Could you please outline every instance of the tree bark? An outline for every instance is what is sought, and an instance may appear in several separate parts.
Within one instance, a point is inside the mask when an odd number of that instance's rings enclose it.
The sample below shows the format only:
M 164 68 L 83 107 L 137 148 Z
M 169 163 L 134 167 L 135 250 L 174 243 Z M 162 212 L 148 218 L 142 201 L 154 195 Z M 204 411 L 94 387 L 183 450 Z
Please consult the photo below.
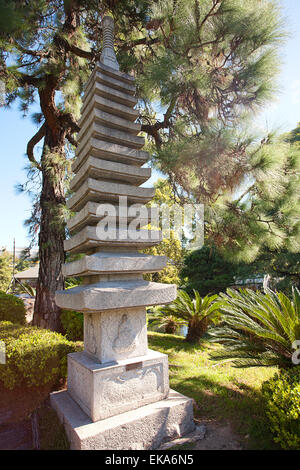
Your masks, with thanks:
M 64 148 L 65 136 L 65 131 L 57 129 L 55 133 L 46 125 L 44 145 L 41 161 L 42 179 L 42 189 L 40 199 L 41 220 L 40 224 L 39 243 L 39 255 L 40 261 L 39 274 L 33 320 L 34 325 L 54 331 L 61 331 L 60 310 L 55 301 L 55 291 L 63 289 L 64 285 L 61 270 L 62 265 L 64 261 L 64 249 L 63 244 L 65 237 L 65 228 L 63 214 L 63 210 L 65 203 L 64 185 L 65 171 L 65 152 Z
M 206 332 L 208 328 L 208 321 L 205 319 L 199 319 L 196 317 L 190 320 L 188 327 L 188 332 L 186 337 L 186 341 L 190 343 L 200 344 L 201 339 Z
M 177 330 L 177 325 L 171 324 L 172 323 L 168 324 L 167 324 L 165 328 L 165 333 L 170 334 L 175 334 Z

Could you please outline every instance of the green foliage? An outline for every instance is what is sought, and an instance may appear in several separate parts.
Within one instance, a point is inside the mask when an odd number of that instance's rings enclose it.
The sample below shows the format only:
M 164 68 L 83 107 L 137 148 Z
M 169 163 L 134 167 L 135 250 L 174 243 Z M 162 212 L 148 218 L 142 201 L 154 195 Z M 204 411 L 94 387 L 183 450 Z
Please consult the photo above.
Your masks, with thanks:
M 176 299 L 171 303 L 165 306 L 157 308 L 159 311 L 166 315 L 172 315 L 185 321 L 188 325 L 188 331 L 186 339 L 189 342 L 198 343 L 206 332 L 210 324 L 216 323 L 220 319 L 219 304 L 216 300 L 218 296 L 217 295 L 201 298 L 200 294 L 196 291 L 194 291 L 195 298 L 193 300 L 186 291 L 180 290 Z
M 26 248 L 21 251 L 21 252 L 19 256 L 16 260 L 16 267 L 15 265 L 16 272 L 20 272 L 25 270 L 36 265 L 37 264 L 39 260 L 38 255 L 32 256 L 31 257 L 31 253 L 30 248 Z
M 267 268 L 268 273 L 272 276 L 272 284 L 276 286 L 276 290 L 284 292 L 287 296 L 291 296 L 292 288 L 296 287 L 300 290 L 300 253 L 295 253 L 291 252 L 284 250 L 286 251 L 272 252 L 267 253 L 261 257 L 262 261 Z
M 276 366 L 283 368 L 289 368 L 293 366 L 292 357 L 294 352 L 293 343 L 300 338 L 300 292 L 295 288 L 291 300 L 282 293 L 274 292 L 267 288 L 265 294 L 247 289 L 241 289 L 237 290 L 227 289 L 227 294 L 221 293 L 220 307 L 222 314 L 222 326 L 214 328 L 210 333 L 211 341 L 223 344 L 224 350 L 211 355 L 214 360 L 231 361 L 237 367 Z
M 12 277 L 12 257 L 6 250 L 2 250 L 0 256 L 0 290 L 6 291 L 9 285 L 10 281 Z
M 159 245 L 143 250 L 143 253 L 155 256 L 167 256 L 167 266 L 160 272 L 146 274 L 144 278 L 149 281 L 158 282 L 169 284 L 179 284 L 180 280 L 179 273 L 182 267 L 183 259 L 185 255 L 186 251 L 181 242 L 176 235 L 172 225 L 172 216 L 170 219 L 170 230 L 168 234 L 163 234 L 163 240 Z M 170 184 L 166 179 L 159 179 L 154 184 L 155 192 L 155 196 L 148 205 L 149 207 L 156 206 L 160 208 L 164 206 L 171 208 L 173 204 L 178 203 L 179 199 L 176 197 Z M 160 211 L 159 227 L 162 228 L 162 215 Z
M 236 265 L 225 260 L 222 257 L 217 251 L 215 247 L 205 246 L 198 250 L 188 253 L 184 260 L 184 265 L 180 274 L 184 284 L 184 286 L 188 293 L 192 293 L 193 290 L 197 290 L 201 295 L 214 294 L 224 290 L 228 287 L 234 284 L 234 277 L 236 269 Z
M 150 326 L 156 326 L 157 330 L 161 330 L 168 334 L 175 334 L 179 330 L 181 326 L 185 326 L 189 323 L 185 320 L 183 320 L 174 315 L 167 315 L 162 311 L 158 309 L 155 309 L 154 313 L 148 316 L 148 321 Z
M 180 280 L 179 275 L 180 269 L 182 265 L 183 258 L 185 251 L 182 247 L 180 242 L 175 236 L 173 232 L 170 233 L 170 238 L 163 238 L 162 242 L 157 246 L 156 246 L 143 250 L 143 253 L 148 254 L 155 256 L 167 256 L 167 265 L 162 271 L 145 275 L 144 278 L 149 281 L 158 282 L 169 284 L 179 284 Z
M 67 339 L 71 341 L 78 341 L 83 340 L 83 324 L 84 322 L 82 313 L 76 311 L 63 309 L 60 317 Z
M 262 277 L 265 275 L 270 275 L 270 285 L 274 289 L 281 291 L 290 296 L 293 286 L 300 288 L 299 282 L 300 268 L 300 254 L 288 252 L 287 250 L 277 251 L 273 251 L 265 249 L 254 262 L 250 263 L 242 262 L 231 262 L 229 258 L 223 256 L 216 247 L 207 241 L 205 246 L 200 249 L 188 253 L 185 258 L 183 267 L 180 274 L 184 288 L 188 293 L 192 293 L 193 289 L 198 290 L 201 295 L 218 293 L 235 284 L 237 279 L 242 280 L 251 279 L 255 277 Z
M 297 127 L 293 130 L 285 135 L 285 137 L 286 141 L 292 143 L 296 143 L 298 146 L 300 142 L 300 123 L 298 123 Z
M 16 296 L 4 293 L 0 291 L 0 321 L 9 321 L 13 323 L 25 324 L 25 308 L 23 300 L 16 297 Z
M 22 386 L 26 387 L 41 386 L 47 384 L 55 385 L 61 379 L 66 377 L 67 369 L 67 354 L 75 351 L 77 347 L 76 344 L 69 341 L 63 336 L 57 333 L 34 327 L 15 325 L 9 322 L 0 322 L 0 340 L 5 342 L 6 350 L 6 364 L 0 366 L 0 380 L 6 388 L 11 389 Z
M 300 192 L 298 183 L 300 167 L 300 149 L 297 145 L 286 142 L 283 138 L 270 135 L 260 143 L 248 147 L 248 168 L 247 175 L 238 193 L 238 197 L 234 199 L 230 196 L 219 200 L 211 207 L 207 209 L 206 217 L 207 221 L 206 228 L 208 237 L 218 248 L 221 255 L 230 261 L 251 263 L 265 252 L 278 253 L 283 252 L 299 254 L 300 248 Z
M 256 0 L 249 2 L 238 0 L 201 1 L 182 0 L 177 2 L 159 1 L 153 4 L 151 14 L 151 25 L 156 24 L 155 33 L 159 46 L 155 47 L 155 54 L 149 56 L 137 68 L 141 91 L 148 100 L 148 109 L 145 113 L 145 131 L 149 131 L 149 122 L 155 124 L 157 120 L 156 106 L 151 103 L 159 102 L 164 106 L 165 120 L 150 133 L 155 143 L 154 160 L 158 167 L 189 194 L 193 194 L 199 202 L 213 201 L 221 193 L 237 185 L 245 173 L 248 157 L 245 151 L 250 137 L 245 138 L 233 123 L 241 123 L 245 115 L 261 106 L 270 99 L 276 89 L 276 77 L 278 70 L 278 48 L 284 35 L 281 17 L 277 2 Z M 139 69 L 143 69 L 143 73 L 139 75 Z
M 292 450 L 299 450 L 300 446 L 300 367 L 296 367 L 290 370 L 281 372 L 262 385 L 262 390 L 266 403 L 266 413 L 268 417 L 271 431 L 275 435 L 274 439 L 283 449 Z
M 16 1 L 8 0 L 0 0 L 0 31 L 4 34 L 11 34 L 17 30 L 21 26 L 22 20 L 21 12 L 17 5 L 16 6 Z

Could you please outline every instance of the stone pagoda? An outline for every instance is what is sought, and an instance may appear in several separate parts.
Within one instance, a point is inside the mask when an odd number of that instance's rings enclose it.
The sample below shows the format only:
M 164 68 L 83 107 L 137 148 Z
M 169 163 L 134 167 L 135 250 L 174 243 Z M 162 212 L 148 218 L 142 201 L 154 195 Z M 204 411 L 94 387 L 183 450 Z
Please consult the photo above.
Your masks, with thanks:
M 151 200 L 155 190 L 139 186 L 151 176 L 151 169 L 142 167 L 148 160 L 148 153 L 142 150 L 144 139 L 139 136 L 140 125 L 135 122 L 139 114 L 134 108 L 137 102 L 133 77 L 121 72 L 114 52 L 113 19 L 107 16 L 103 21 L 103 49 L 100 61 L 96 66 L 85 88 L 76 156 L 72 169 L 75 175 L 71 183 L 73 194 L 68 201 L 68 208 L 75 213 L 68 224 L 71 236 L 65 243 L 65 250 L 71 253 L 85 253 L 84 257 L 64 265 L 63 276 L 83 276 L 84 283 L 77 287 L 56 293 L 57 306 L 84 312 L 84 351 L 68 355 L 68 390 L 51 394 L 51 401 L 65 427 L 72 449 L 155 449 L 163 442 L 194 430 L 192 401 L 169 389 L 168 356 L 147 349 L 146 307 L 168 303 L 176 298 L 176 286 L 149 282 L 143 280 L 143 274 L 163 270 L 167 261 L 166 257 L 141 254 L 139 250 L 161 243 L 161 232 L 142 229 L 132 229 L 132 224 L 139 213 L 139 227 L 146 226 L 150 221 L 153 209 L 137 209 Z M 105 221 L 108 230 L 102 230 L 101 223 Z

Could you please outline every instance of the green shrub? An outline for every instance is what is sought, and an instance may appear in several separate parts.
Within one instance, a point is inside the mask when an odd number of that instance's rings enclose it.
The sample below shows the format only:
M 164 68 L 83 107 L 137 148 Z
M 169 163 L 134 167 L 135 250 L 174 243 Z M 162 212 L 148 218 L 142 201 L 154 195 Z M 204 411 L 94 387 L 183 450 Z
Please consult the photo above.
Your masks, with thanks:
M 300 367 L 295 367 L 285 371 L 282 371 L 271 379 L 263 384 L 262 390 L 266 403 L 266 413 L 270 423 L 270 428 L 274 436 L 274 440 L 284 449 L 300 449 Z
M 83 340 L 83 314 L 79 312 L 71 310 L 62 310 L 61 318 L 61 322 L 63 326 L 67 339 L 71 341 L 79 341 Z
M 6 388 L 11 389 L 22 386 L 26 387 L 41 386 L 47 384 L 56 384 L 61 379 L 66 377 L 67 367 L 67 354 L 77 350 L 79 346 L 69 341 L 63 335 L 47 330 L 27 326 L 17 325 L 7 322 L 0 322 L 0 340 L 5 342 L 6 348 L 6 364 L 0 365 L 0 380 Z
M 21 299 L 13 295 L 7 294 L 0 290 L 0 321 L 9 321 L 13 323 L 25 324 L 26 314 L 24 303 Z
M 224 350 L 212 351 L 211 358 L 218 361 L 225 361 L 232 360 L 235 367 L 277 366 L 284 369 L 289 369 L 292 364 L 292 357 L 294 353 L 293 343 L 300 338 L 300 293 L 298 289 L 293 288 L 291 299 L 280 292 L 274 292 L 269 289 L 265 289 L 265 294 L 247 289 L 227 289 L 226 294 L 220 293 L 220 310 L 222 314 L 222 325 L 210 332 L 210 340 L 224 345 Z

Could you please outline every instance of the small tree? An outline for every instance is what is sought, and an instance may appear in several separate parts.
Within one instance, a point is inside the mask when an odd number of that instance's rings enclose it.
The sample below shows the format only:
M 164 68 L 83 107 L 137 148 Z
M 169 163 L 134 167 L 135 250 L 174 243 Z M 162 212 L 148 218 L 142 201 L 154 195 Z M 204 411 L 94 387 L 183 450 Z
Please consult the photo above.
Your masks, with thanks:
M 207 331 L 210 324 L 217 322 L 220 316 L 219 308 L 219 304 L 216 300 L 218 296 L 217 295 L 201 298 L 200 294 L 196 291 L 194 291 L 195 299 L 193 299 L 184 291 L 180 290 L 175 301 L 165 306 L 159 308 L 160 311 L 166 315 L 173 315 L 186 321 L 188 325 L 188 332 L 185 340 L 191 343 L 199 343 L 203 336 Z
M 163 311 L 159 311 L 157 308 L 157 310 L 154 314 L 150 316 L 149 321 L 150 325 L 153 326 L 157 326 L 159 330 L 163 330 L 165 333 L 170 334 L 175 334 L 181 326 L 185 326 L 187 325 L 187 321 L 181 319 L 176 316 L 172 315 L 166 315 Z

